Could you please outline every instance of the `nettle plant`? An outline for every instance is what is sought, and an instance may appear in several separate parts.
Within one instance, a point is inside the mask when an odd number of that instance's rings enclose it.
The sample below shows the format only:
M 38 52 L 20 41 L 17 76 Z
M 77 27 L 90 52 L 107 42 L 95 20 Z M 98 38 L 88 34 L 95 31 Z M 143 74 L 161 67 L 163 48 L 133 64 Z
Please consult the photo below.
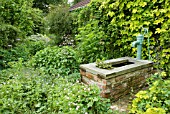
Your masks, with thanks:
M 36 67 L 34 68 L 39 68 L 44 69 L 45 72 L 49 74 L 58 76 L 62 75 L 62 76 L 77 72 L 78 72 L 78 70 L 81 59 L 78 58 L 78 56 L 77 52 L 72 49 L 72 47 L 62 47 L 60 48 L 56 46 L 52 47 L 48 47 L 43 50 L 40 51 L 36 53 L 36 55 L 32 58 L 30 62 L 31 66 Z
M 84 9 L 83 8 L 79 15 L 83 15 L 83 9 L 89 11 L 89 16 L 86 17 L 88 21 L 84 27 L 79 28 L 80 32 L 77 36 L 77 39 L 82 41 L 79 48 L 82 54 L 83 58 L 88 59 L 83 61 L 91 60 L 95 62 L 94 56 L 104 56 L 107 58 L 115 58 L 123 56 L 134 56 L 135 58 L 136 52 L 136 48 L 131 48 L 131 43 L 136 40 L 136 36 L 141 32 L 141 27 L 145 27 L 149 29 L 148 35 L 144 39 L 142 59 L 147 59 L 149 55 L 148 54 L 148 48 L 147 38 L 150 37 L 150 53 L 153 61 L 159 65 L 154 67 L 165 70 L 168 72 L 170 68 L 170 37 L 169 39 L 170 34 L 170 30 L 168 29 L 170 24 L 170 4 L 168 0 L 147 0 L 143 1 L 137 0 L 125 0 L 117 1 L 109 0 L 105 1 L 97 0 L 92 0 L 90 4 Z M 101 53 L 103 49 L 105 53 Z M 89 54 L 91 52 L 94 54 Z

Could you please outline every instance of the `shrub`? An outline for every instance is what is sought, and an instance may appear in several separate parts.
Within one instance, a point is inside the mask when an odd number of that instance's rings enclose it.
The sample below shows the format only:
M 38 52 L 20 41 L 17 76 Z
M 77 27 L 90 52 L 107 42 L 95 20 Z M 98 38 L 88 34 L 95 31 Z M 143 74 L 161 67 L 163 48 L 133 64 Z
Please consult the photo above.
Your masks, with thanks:
M 134 113 L 149 114 L 154 113 L 158 114 L 162 114 L 169 113 L 170 111 L 170 91 L 169 93 L 170 87 L 170 80 L 166 80 L 161 79 L 154 81 L 150 86 L 149 90 L 143 91 L 141 91 L 136 94 L 136 98 L 133 100 L 132 105 L 130 112 L 130 113 Z M 164 77 L 165 75 L 164 71 L 161 75 L 161 77 Z M 154 74 L 157 75 L 158 75 L 159 74 Z M 155 76 L 157 77 L 159 76 Z M 160 79 L 160 76 L 159 77 Z
M 44 13 L 48 13 L 49 11 L 49 5 L 51 4 L 55 5 L 60 4 L 64 2 L 66 2 L 66 0 L 34 0 L 33 3 L 33 7 L 38 8 L 42 10 L 43 10 Z
M 40 68 L 44 69 L 45 72 L 52 75 L 63 75 L 67 75 L 78 71 L 80 60 L 77 55 L 79 55 L 70 47 L 64 47 L 60 48 L 55 46 L 53 47 L 48 47 L 43 50 L 40 51 L 36 53 L 36 54 L 32 59 L 30 62 L 31 65 L 36 68 Z
M 10 46 L 11 46 L 17 42 L 17 40 L 16 42 L 17 38 L 22 37 L 22 33 L 21 32 L 18 28 L 13 26 L 9 24 L 1 24 L 0 22 L 0 48 L 3 48 L 1 47 L 6 48 L 10 48 Z
M 79 83 L 78 82 L 73 84 L 73 83 L 68 82 L 67 79 L 61 78 L 57 78 L 53 76 L 45 75 L 42 70 L 37 69 L 35 72 L 34 70 L 30 68 L 26 68 L 22 66 L 21 61 L 19 64 L 15 64 L 13 69 L 9 69 L 0 72 L 0 113 L 32 113 L 36 114 L 43 113 L 64 113 L 69 114 L 80 113 L 99 114 L 112 114 L 111 110 L 110 109 L 109 110 L 110 106 L 109 100 L 104 99 L 99 96 L 99 89 L 95 86 L 89 86 Z M 3 79 L 1 78 L 4 77 Z
M 50 6 L 52 7 L 46 18 L 48 20 L 47 25 L 48 30 L 49 28 L 49 33 L 51 34 L 55 34 L 56 36 L 54 40 L 57 45 L 58 45 L 63 41 L 62 37 L 64 36 L 68 36 L 68 35 L 72 34 L 73 27 L 72 26 L 72 21 L 73 21 L 71 13 L 70 14 L 68 5 L 64 4 L 63 5 L 53 6 L 54 7 Z

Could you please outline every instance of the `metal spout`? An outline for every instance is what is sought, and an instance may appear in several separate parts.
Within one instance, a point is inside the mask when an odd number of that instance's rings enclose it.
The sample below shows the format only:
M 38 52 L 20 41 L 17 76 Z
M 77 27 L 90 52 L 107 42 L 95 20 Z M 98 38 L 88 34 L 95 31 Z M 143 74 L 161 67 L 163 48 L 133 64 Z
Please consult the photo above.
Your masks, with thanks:
M 141 43 L 139 41 L 135 41 L 133 42 L 132 43 L 132 47 L 135 47 Z
M 137 36 L 137 40 L 133 42 L 132 43 L 132 47 L 137 47 L 137 58 L 139 61 L 142 57 L 142 45 L 144 37 L 142 34 L 140 34 Z

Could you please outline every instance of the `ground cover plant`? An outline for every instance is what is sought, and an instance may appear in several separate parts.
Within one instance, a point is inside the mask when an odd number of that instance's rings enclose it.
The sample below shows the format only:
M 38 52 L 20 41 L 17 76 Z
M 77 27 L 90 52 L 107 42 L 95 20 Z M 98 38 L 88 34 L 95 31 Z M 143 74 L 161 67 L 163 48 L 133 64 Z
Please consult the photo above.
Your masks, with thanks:
M 62 113 L 71 114 L 76 113 L 101 114 L 105 113 L 107 114 L 111 114 L 112 112 L 110 109 L 110 104 L 109 100 L 104 99 L 99 96 L 100 91 L 99 90 L 96 86 L 88 86 L 78 82 L 73 82 L 75 83 L 70 82 L 67 78 L 56 78 L 56 76 L 48 75 L 46 74 L 40 69 L 35 70 L 31 68 L 29 68 L 22 66 L 22 61 L 18 63 L 12 64 L 13 68 L 11 69 L 4 70 L 0 72 L 0 113 L 33 113 L 37 114 L 42 113 Z
M 163 72 L 160 74 L 156 73 L 153 77 L 149 78 L 151 79 L 150 84 L 149 90 L 143 91 L 141 91 L 136 94 L 136 98 L 133 100 L 132 105 L 130 112 L 130 113 L 145 114 L 149 114 L 153 113 L 158 114 L 165 114 L 170 112 L 170 80 L 163 80 L 164 77 L 165 79 L 166 74 L 167 73 Z M 155 78 L 156 76 L 156 80 Z

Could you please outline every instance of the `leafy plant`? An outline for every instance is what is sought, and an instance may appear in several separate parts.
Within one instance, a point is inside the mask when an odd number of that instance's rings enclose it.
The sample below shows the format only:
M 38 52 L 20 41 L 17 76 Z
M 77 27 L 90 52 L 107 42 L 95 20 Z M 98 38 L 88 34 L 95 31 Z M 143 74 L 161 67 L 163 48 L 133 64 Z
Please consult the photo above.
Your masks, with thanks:
M 164 77 L 166 75 L 164 72 L 160 74 L 159 78 L 160 78 L 154 81 L 150 84 L 150 86 L 149 90 L 143 91 L 141 91 L 136 94 L 136 98 L 133 100 L 132 105 L 130 112 L 131 113 L 142 113 L 147 114 L 152 113 L 163 114 L 170 112 L 170 91 L 169 93 L 170 85 L 170 81 L 168 80 L 164 80 L 162 79 L 160 77 Z M 159 75 L 157 74 L 154 75 L 155 78 L 155 75 Z
M 96 66 L 100 68 L 107 69 L 112 69 L 113 68 L 111 64 L 103 62 L 105 61 L 103 60 L 97 59 L 96 62 Z
M 93 62 L 97 59 L 99 59 L 106 58 L 106 59 L 110 58 L 113 53 L 112 54 L 112 50 L 108 50 L 108 46 L 110 45 L 110 42 L 106 40 L 108 39 L 106 34 L 104 32 L 101 27 L 98 27 L 98 23 L 99 23 L 98 21 L 94 21 L 90 24 L 87 24 L 86 27 L 82 28 L 81 29 L 80 34 L 78 34 L 76 38 L 79 42 L 77 50 L 80 52 L 80 56 L 84 59 L 82 61 L 85 63 Z
M 22 65 L 22 61 L 18 62 L 20 63 L 14 64 L 13 63 L 13 67 L 14 68 L 1 71 L 0 72 L 0 113 L 32 113 L 36 114 L 43 113 L 80 113 L 101 114 L 105 113 L 106 114 L 112 114 L 112 111 L 110 109 L 110 104 L 109 100 L 102 98 L 99 96 L 100 92 L 97 86 L 89 86 L 76 82 L 77 83 L 72 83 L 67 80 L 67 77 L 66 79 L 62 78 L 56 78 L 55 76 L 51 75 L 45 75 L 43 71 L 40 69 L 33 70 L 32 68 L 23 67 Z
M 62 75 L 62 76 L 77 72 L 79 67 L 80 59 L 78 58 L 78 54 L 70 47 L 62 47 L 60 48 L 55 46 L 53 47 L 48 47 L 43 50 L 40 51 L 36 53 L 36 54 L 32 59 L 30 62 L 31 65 L 36 68 L 40 68 L 44 69 L 45 72 L 50 74 L 53 75 L 59 76 Z

